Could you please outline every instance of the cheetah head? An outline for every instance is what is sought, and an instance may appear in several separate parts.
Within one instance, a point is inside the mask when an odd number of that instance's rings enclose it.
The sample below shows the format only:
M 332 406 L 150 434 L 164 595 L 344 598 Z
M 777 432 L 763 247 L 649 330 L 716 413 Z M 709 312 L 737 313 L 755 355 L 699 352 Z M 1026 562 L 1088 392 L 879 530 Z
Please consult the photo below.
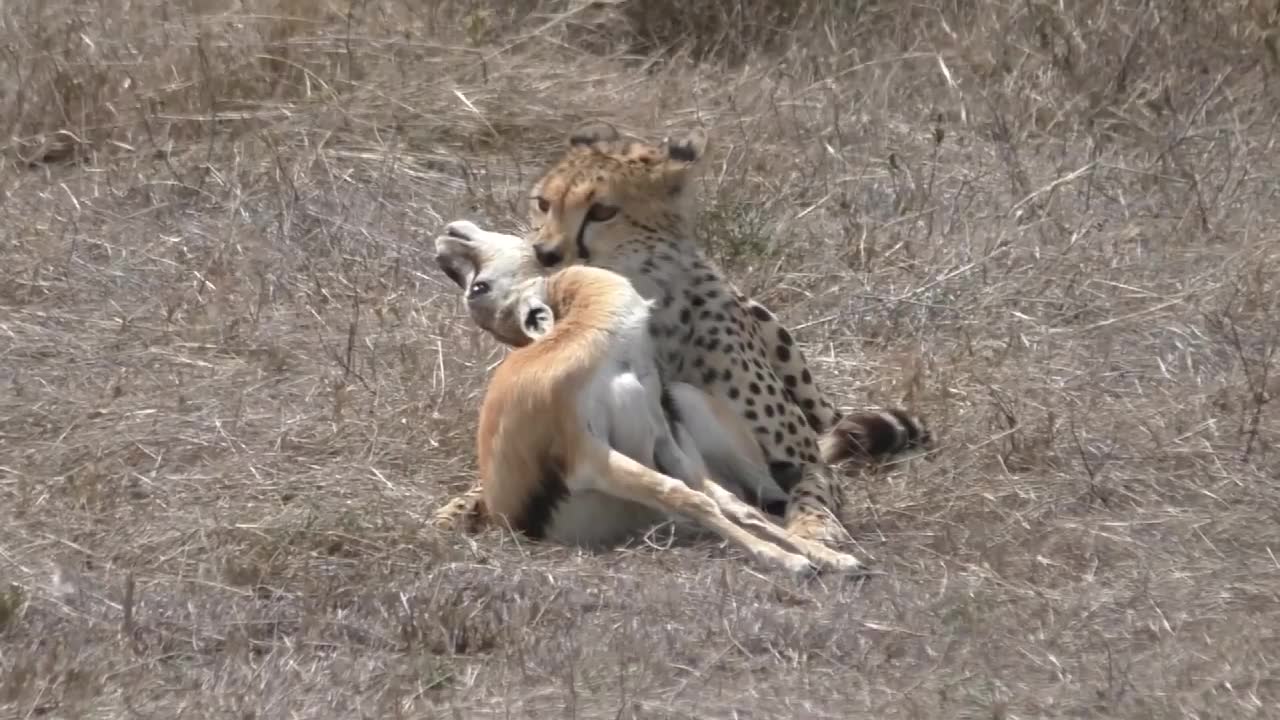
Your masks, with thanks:
M 584 126 L 570 134 L 566 154 L 535 183 L 530 200 L 531 242 L 538 262 L 547 269 L 576 264 L 607 265 L 610 257 L 625 250 L 626 242 L 639 234 L 658 232 L 688 233 L 691 220 L 692 172 L 707 148 L 707 134 L 699 128 L 681 137 L 667 139 L 657 145 L 622 137 L 612 126 L 599 124 Z
M 521 237 L 487 231 L 468 221 L 453 221 L 446 226 L 445 233 L 436 239 L 436 263 L 445 274 L 464 291 L 467 308 L 475 323 L 505 345 L 522 347 L 549 333 L 554 323 L 553 311 L 544 303 L 546 272 L 535 258 L 533 250 Z

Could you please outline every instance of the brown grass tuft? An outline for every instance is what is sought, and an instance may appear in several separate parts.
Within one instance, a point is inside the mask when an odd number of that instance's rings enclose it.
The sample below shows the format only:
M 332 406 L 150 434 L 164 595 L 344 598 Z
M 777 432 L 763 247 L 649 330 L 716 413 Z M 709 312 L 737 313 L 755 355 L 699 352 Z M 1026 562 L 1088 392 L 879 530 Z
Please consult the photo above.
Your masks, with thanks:
M 0 121 L 6 126 L 0 201 L 0 700 L 18 717 L 395 717 L 399 716 L 948 718 L 1262 716 L 1279 703 L 1280 571 L 1280 309 L 1276 9 L 1268 2 L 869 2 L 738 0 L 691 5 L 667 0 L 391 3 L 54 1 L 0 7 Z M 707 250 L 796 329 L 824 386 L 843 406 L 907 403 L 930 419 L 945 445 L 936 456 L 854 484 L 859 544 L 887 574 L 863 586 L 828 580 L 804 587 L 764 576 L 730 551 L 704 540 L 591 554 L 527 543 L 496 531 L 471 539 L 427 530 L 431 510 L 471 481 L 476 399 L 500 350 L 473 328 L 430 259 L 430 239 L 449 218 L 519 228 L 525 190 L 570 125 L 590 117 L 656 137 L 674 127 L 708 126 L 714 144 L 703 185 Z

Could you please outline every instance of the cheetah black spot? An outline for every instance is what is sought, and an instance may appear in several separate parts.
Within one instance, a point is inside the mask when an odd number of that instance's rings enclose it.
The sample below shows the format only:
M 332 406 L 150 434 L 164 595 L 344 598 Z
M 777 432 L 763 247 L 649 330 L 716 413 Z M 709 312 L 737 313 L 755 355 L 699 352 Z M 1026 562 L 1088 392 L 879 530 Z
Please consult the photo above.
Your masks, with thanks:
M 719 341 L 713 337 L 714 338 L 709 339 L 706 345 L 706 350 L 715 352 L 719 346 Z M 711 334 L 714 335 L 714 328 Z
M 755 399 L 751 397 L 746 397 L 745 402 L 746 406 L 751 407 L 755 407 L 756 403 Z
M 767 309 L 760 305 L 752 305 L 750 311 L 755 318 L 760 321 L 768 321 L 772 320 L 772 315 Z
M 741 366 L 743 371 L 750 371 L 750 363 L 745 359 L 741 359 Z
M 784 345 L 779 345 L 776 349 L 776 353 L 778 360 L 785 363 L 790 361 L 791 355 L 790 349 Z
M 806 368 L 802 370 L 801 380 L 805 385 L 812 384 L 812 377 L 810 371 Z
M 703 358 L 700 356 L 696 356 L 692 363 L 694 368 L 701 368 L 704 362 Z
M 798 429 L 794 422 L 787 422 L 787 432 L 793 435 L 797 433 Z
M 690 309 L 684 308 L 680 314 L 680 323 L 687 325 L 691 322 L 692 318 L 692 314 Z
M 793 459 L 797 455 L 796 451 L 794 447 L 788 446 L 786 449 L 786 453 L 788 457 L 792 457 Z
M 673 296 L 667 293 L 662 300 L 662 304 L 663 308 L 669 308 L 673 304 L 674 300 Z
M 728 395 L 730 399 L 736 399 L 740 396 L 740 391 L 735 387 L 730 387 L 728 391 Z
M 712 314 L 710 310 L 703 309 L 699 314 L 699 319 L 704 320 L 710 319 Z
M 758 420 L 758 414 L 753 410 L 746 410 L 744 414 L 745 418 L 752 421 Z
M 754 395 L 760 394 L 761 390 L 760 386 L 755 382 L 749 383 L 749 391 Z
M 776 395 L 776 390 L 775 386 L 771 385 L 766 385 L 765 390 L 767 395 L 772 396 Z
M 774 431 L 774 440 L 775 444 L 782 444 L 784 437 L 783 433 L 780 431 Z
M 786 328 L 778 327 L 778 340 L 784 345 L 789 347 L 794 344 L 793 338 Z
M 726 382 L 726 383 L 731 381 L 733 376 L 732 371 L 728 369 L 724 369 L 722 372 L 722 381 Z
M 766 404 L 764 407 L 765 416 L 771 418 L 775 416 L 775 411 L 773 406 Z
M 693 296 L 690 301 L 694 307 L 702 307 L 706 302 L 704 298 L 700 296 Z
M 705 293 L 705 297 L 707 301 L 714 300 L 719 297 L 719 291 L 713 288 Z
M 716 322 L 720 322 L 722 323 L 727 321 L 726 316 L 721 312 L 715 312 L 713 318 Z
M 797 380 L 794 375 L 788 374 L 783 378 L 785 386 L 788 388 L 795 388 L 797 385 Z
M 815 403 L 811 398 L 806 398 L 801 402 L 801 406 L 806 410 L 813 410 Z
M 713 370 L 708 370 L 703 373 L 702 379 L 703 385 L 708 385 L 715 381 L 717 377 L 717 373 Z
M 718 336 L 720 332 L 720 327 L 713 327 L 709 330 L 708 334 L 712 336 Z

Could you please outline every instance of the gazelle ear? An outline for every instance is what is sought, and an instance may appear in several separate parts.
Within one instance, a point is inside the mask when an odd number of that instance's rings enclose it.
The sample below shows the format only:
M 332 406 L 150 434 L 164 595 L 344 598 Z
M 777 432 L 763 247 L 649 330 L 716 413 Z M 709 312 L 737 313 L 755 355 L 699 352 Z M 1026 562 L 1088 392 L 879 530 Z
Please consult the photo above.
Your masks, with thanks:
M 552 309 L 539 298 L 532 296 L 527 296 L 520 301 L 518 308 L 521 327 L 523 331 L 531 340 L 536 341 L 541 339 L 551 332 L 554 326 L 555 320 Z

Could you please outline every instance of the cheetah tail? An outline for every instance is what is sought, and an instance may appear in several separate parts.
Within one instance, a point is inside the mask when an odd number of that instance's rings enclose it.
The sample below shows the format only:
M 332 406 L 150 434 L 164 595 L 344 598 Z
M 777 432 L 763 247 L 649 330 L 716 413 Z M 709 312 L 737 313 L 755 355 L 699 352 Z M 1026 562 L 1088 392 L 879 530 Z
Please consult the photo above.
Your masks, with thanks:
M 871 410 L 855 412 L 845 416 L 829 431 L 820 438 L 819 444 L 824 463 L 833 464 L 849 461 L 862 463 L 879 461 L 901 452 L 913 449 L 929 449 L 932 445 L 931 433 L 921 420 L 900 409 L 893 408 L 884 410 Z

